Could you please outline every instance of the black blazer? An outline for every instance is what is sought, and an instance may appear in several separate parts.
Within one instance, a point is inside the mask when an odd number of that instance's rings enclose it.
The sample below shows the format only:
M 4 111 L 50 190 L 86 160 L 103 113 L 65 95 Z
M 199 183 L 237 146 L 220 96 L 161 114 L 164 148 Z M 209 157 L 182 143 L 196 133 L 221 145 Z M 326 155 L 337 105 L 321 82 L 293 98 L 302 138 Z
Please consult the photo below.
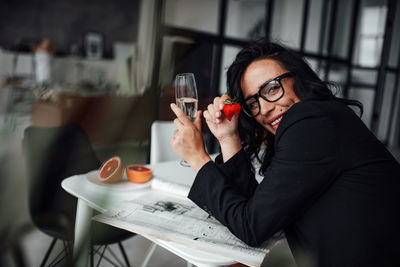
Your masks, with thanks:
M 275 154 L 262 182 L 258 185 L 250 168 L 250 162 L 244 150 L 240 151 L 224 164 L 218 156 L 215 163 L 210 161 L 199 170 L 188 197 L 202 208 L 211 213 L 235 235 L 249 245 L 256 246 L 268 239 L 276 232 L 283 229 L 298 266 L 400 266 L 400 165 L 368 129 L 353 111 L 343 104 L 333 101 L 309 101 L 297 103 L 288 110 L 281 121 L 275 137 Z

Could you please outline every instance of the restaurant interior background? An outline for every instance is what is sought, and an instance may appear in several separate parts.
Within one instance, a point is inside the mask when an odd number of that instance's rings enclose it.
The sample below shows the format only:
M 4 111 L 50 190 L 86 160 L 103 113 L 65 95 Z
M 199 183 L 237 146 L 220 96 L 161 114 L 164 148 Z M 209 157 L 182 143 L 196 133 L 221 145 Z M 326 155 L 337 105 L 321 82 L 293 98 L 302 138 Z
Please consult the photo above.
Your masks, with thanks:
M 14 0 L 1 3 L 0 14 L 0 220 L 0 260 L 11 266 L 22 263 L 32 267 L 32 253 L 42 257 L 47 248 L 47 243 L 41 252 L 25 242 L 35 229 L 29 218 L 27 199 L 28 176 L 23 151 L 24 130 L 29 126 L 54 127 L 76 122 L 85 130 L 99 159 L 105 160 L 114 155 L 119 155 L 124 163 L 149 163 L 150 125 L 155 120 L 171 120 L 173 117 L 167 104 L 175 101 L 173 83 L 174 75 L 180 72 L 194 72 L 197 81 L 200 108 L 204 109 L 212 98 L 225 92 L 226 70 L 239 50 L 253 40 L 264 36 L 300 52 L 323 80 L 337 83 L 340 87 L 339 95 L 361 101 L 364 106 L 363 121 L 399 160 L 400 126 L 400 3 L 395 0 L 148 0 L 120 0 L 116 1 L 68 0 L 55 1 L 37 0 Z M 205 129 L 204 133 L 210 153 L 219 151 L 215 141 Z M 160 263 L 150 261 L 149 266 L 166 266 Z

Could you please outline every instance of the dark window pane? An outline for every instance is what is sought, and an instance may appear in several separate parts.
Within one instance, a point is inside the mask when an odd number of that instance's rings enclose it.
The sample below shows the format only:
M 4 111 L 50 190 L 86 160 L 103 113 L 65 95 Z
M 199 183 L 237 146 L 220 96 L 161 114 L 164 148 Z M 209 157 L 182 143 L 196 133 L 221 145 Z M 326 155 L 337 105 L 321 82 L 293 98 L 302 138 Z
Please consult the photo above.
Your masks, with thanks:
M 394 22 L 393 27 L 394 25 L 392 36 L 392 40 L 391 44 L 389 60 L 389 66 L 399 68 L 400 66 L 397 65 L 398 63 L 400 44 L 400 3 L 397 3 L 397 8 Z
M 345 84 L 346 84 L 347 70 L 348 69 L 346 65 L 338 64 L 335 64 L 331 65 L 328 78 L 329 81 L 332 82 L 336 83 L 338 87 L 337 89 L 339 91 L 335 92 L 336 90 L 333 90 L 334 93 L 337 93 L 337 97 L 338 96 L 342 97 Z
M 363 104 L 364 110 L 364 112 L 362 118 L 361 118 L 368 128 L 370 128 L 372 115 L 375 92 L 369 88 L 354 87 L 349 89 L 349 94 L 348 94 L 350 99 L 355 99 L 359 101 Z M 357 112 L 358 112 L 358 109 L 353 109 Z
M 322 1 L 320 0 L 311 0 L 310 2 L 309 11 L 309 15 L 307 25 L 306 39 L 305 46 L 305 50 L 308 51 L 316 53 L 319 51 L 320 30 L 321 26 L 321 17 Z
M 289 47 L 297 49 L 300 47 L 300 42 L 302 22 L 303 8 L 303 1 L 292 1 L 287 0 L 283 1 L 274 1 L 273 19 L 272 26 L 272 32 L 271 36 L 272 40 L 278 40 Z
M 227 36 L 236 38 L 253 40 L 265 36 L 265 11 L 266 5 L 265 0 L 228 0 L 228 9 L 226 25 L 225 34 Z
M 371 1 L 373 2 L 363 0 L 361 5 L 360 16 L 360 20 L 358 25 L 354 59 L 353 60 L 354 63 L 367 67 L 374 67 L 379 66 L 382 49 L 385 27 L 387 12 L 387 6 L 386 1 Z
M 386 77 L 384 90 L 383 95 L 383 100 L 380 113 L 379 123 L 377 135 L 380 140 L 382 140 L 387 141 L 389 124 L 393 122 L 390 121 L 392 114 L 393 110 L 392 105 L 392 100 L 394 96 L 394 91 L 395 75 L 393 74 L 387 74 Z
M 351 7 L 353 6 L 353 0 L 340 0 L 338 3 L 337 17 L 336 21 L 335 30 L 334 44 L 333 51 L 334 56 L 345 58 L 347 57 L 348 48 L 349 44 L 350 31 L 351 27 L 352 13 L 353 11 Z
M 355 83 L 361 83 L 366 84 L 371 86 L 375 86 L 377 79 L 378 72 L 374 70 L 358 69 L 353 69 L 351 73 L 352 77 L 352 82 Z
M 311 68 L 312 68 L 314 72 L 318 73 L 318 60 L 314 58 L 307 57 L 306 60 L 306 61 Z
M 227 88 L 226 84 L 227 80 L 226 79 L 226 73 L 230 65 L 231 65 L 237 54 L 241 49 L 241 47 L 227 45 L 223 47 L 222 61 L 221 68 L 220 82 L 219 89 L 219 95 L 223 94 L 227 92 Z
M 189 39 L 173 37 L 165 37 L 163 41 L 163 48 L 160 73 L 160 81 L 162 81 L 162 87 L 168 85 L 172 85 L 176 74 L 185 72 L 194 73 L 196 80 L 199 96 L 204 95 L 214 95 L 211 86 L 211 72 L 213 60 L 213 54 L 214 46 L 212 43 L 202 42 L 195 42 Z
M 196 0 L 165 0 L 165 21 L 166 25 L 177 27 L 184 28 L 206 32 L 211 33 L 217 33 L 218 10 L 219 4 L 219 0 L 204 0 L 200 1 Z

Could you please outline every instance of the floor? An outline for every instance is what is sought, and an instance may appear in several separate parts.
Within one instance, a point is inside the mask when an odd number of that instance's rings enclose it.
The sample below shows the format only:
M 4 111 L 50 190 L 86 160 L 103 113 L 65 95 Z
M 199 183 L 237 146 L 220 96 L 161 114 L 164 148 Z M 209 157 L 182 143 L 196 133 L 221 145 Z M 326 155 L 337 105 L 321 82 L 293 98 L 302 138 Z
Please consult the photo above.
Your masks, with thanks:
M 49 237 L 39 231 L 34 230 L 27 234 L 23 240 L 23 249 L 26 253 L 25 258 L 27 266 L 40 266 L 41 261 L 51 241 Z M 140 266 L 142 262 L 140 256 L 145 253 L 148 243 L 142 236 L 135 236 L 123 242 L 123 245 L 128 257 L 131 266 Z M 168 251 L 160 247 L 157 247 L 147 265 L 149 267 L 160 267 L 171 266 L 182 267 L 186 266 L 186 262 Z M 122 259 L 121 254 L 117 245 L 113 245 L 109 248 L 116 254 L 121 261 Z M 103 259 L 101 262 L 100 266 L 114 266 Z M 59 242 L 57 245 L 56 251 L 60 251 L 63 245 Z M 105 253 L 105 255 L 111 258 L 109 253 Z M 98 256 L 94 260 L 97 263 Z M 41 244 L 37 245 L 33 246 L 33 244 Z M 57 254 L 56 252 L 53 256 Z
M 22 242 L 22 248 L 25 254 L 25 258 L 26 266 L 39 266 L 46 251 L 51 241 L 51 238 L 37 230 L 32 230 L 23 237 Z M 149 244 L 147 240 L 140 236 L 135 236 L 123 242 L 123 245 L 128 257 L 131 267 L 140 266 L 142 265 L 141 257 L 145 252 Z M 146 267 L 164 267 L 168 266 L 175 267 L 186 267 L 187 265 L 186 261 L 176 256 L 170 252 L 160 247 L 157 247 L 151 257 Z M 293 260 L 289 249 L 285 241 L 275 247 L 269 256 L 266 262 L 268 267 L 294 267 L 296 266 Z M 123 260 L 117 245 L 112 245 L 111 248 L 118 256 L 120 260 Z M 53 258 L 62 248 L 62 244 L 58 242 L 55 248 L 55 254 L 51 254 Z M 105 260 L 102 260 L 100 266 L 114 266 Z M 98 256 L 94 260 L 97 263 Z M 110 257 L 110 253 L 105 255 Z

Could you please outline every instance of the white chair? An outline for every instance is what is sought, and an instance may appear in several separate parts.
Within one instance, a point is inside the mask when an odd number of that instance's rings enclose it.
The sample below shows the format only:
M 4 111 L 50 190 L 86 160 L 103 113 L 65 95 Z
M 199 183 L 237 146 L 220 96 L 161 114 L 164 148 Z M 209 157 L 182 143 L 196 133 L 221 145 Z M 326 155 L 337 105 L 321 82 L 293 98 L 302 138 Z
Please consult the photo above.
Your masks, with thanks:
M 151 128 L 151 133 L 150 156 L 150 164 L 153 164 L 165 161 L 176 160 L 180 159 L 180 158 L 171 147 L 170 140 L 172 137 L 176 128 L 173 121 L 153 121 Z
M 172 148 L 170 144 L 170 139 L 173 135 L 174 129 L 175 131 L 175 126 L 172 121 L 153 121 L 151 128 L 151 133 L 150 156 L 150 164 L 153 164 L 161 162 L 175 159 L 179 158 Z M 143 267 L 147 266 L 148 263 L 157 246 L 154 242 L 148 249 L 145 254 L 145 256 L 141 266 Z
M 152 123 L 151 130 L 150 158 L 150 164 L 153 164 L 165 161 L 176 160 L 180 159 L 180 158 L 171 147 L 170 140 L 172 137 L 176 128 L 173 121 L 157 121 L 157 120 Z M 148 254 L 148 258 L 146 262 L 149 260 L 156 247 L 154 243 L 150 250 L 152 251 Z M 193 265 L 189 262 L 187 262 L 187 267 L 192 267 Z

